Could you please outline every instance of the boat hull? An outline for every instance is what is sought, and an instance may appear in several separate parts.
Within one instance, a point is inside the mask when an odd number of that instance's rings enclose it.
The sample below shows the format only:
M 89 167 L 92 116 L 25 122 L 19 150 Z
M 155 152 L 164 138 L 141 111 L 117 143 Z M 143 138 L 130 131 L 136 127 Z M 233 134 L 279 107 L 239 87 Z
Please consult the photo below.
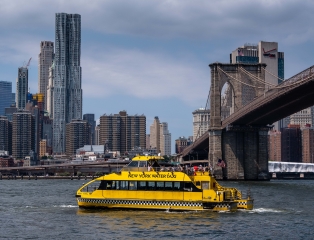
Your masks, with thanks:
M 109 208 L 132 209 L 155 210 L 162 210 L 185 211 L 201 211 L 205 210 L 222 211 L 233 211 L 237 210 L 237 203 L 235 202 L 216 203 L 208 202 L 204 203 L 202 202 L 180 201 L 166 201 L 130 200 L 108 199 L 103 199 L 81 198 L 77 198 L 78 206 L 85 208 Z

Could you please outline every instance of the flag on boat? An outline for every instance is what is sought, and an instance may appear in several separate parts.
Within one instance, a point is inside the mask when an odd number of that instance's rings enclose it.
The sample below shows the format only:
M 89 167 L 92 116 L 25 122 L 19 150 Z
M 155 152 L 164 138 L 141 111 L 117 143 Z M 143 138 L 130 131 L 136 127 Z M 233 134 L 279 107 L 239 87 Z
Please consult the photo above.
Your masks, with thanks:
M 223 161 L 225 160 L 219 159 L 218 160 L 217 166 L 219 166 L 223 168 L 227 167 L 226 166 L 225 162 Z

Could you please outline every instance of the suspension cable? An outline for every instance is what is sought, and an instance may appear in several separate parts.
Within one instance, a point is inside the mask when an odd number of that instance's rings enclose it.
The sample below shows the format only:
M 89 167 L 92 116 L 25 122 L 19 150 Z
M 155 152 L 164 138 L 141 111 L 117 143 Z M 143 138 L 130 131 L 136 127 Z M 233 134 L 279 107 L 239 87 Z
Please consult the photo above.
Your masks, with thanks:
M 235 80 L 236 81 L 237 81 L 243 84 L 254 88 L 258 88 L 265 89 L 264 87 L 259 87 L 246 83 L 235 78 L 230 75 L 224 71 L 219 67 L 217 68 L 224 73 L 229 77 Z
M 305 78 L 301 79 L 303 80 L 298 80 L 293 83 L 289 84 L 288 85 L 289 81 L 290 80 L 286 80 L 286 82 L 284 79 L 280 78 L 277 76 L 268 71 L 264 68 L 263 68 L 265 71 L 276 78 L 278 78 L 278 79 L 283 81 L 284 83 L 282 85 L 278 85 L 274 87 L 274 89 L 278 89 L 288 87 L 295 85 L 296 85 L 303 82 L 304 81 L 306 81 L 314 74 L 310 75 L 310 74 Z
M 285 79 L 283 79 L 266 70 L 266 68 L 263 68 L 266 72 L 278 79 L 282 81 L 285 81 Z
M 259 78 L 253 74 L 244 69 L 245 68 L 240 67 L 239 69 L 244 72 L 244 73 L 257 80 L 257 81 L 270 86 L 273 87 L 277 86 L 277 85 L 267 82 L 266 81 Z
M 285 83 L 275 87 L 272 89 L 278 89 L 292 86 L 297 85 L 301 83 L 306 81 L 314 75 L 309 75 L 309 76 L 300 80 L 295 81 L 294 83 L 288 84 L 285 85 Z M 288 83 L 289 83 L 289 81 L 285 82 Z
M 193 138 L 193 143 L 192 147 L 194 144 L 194 142 L 199 138 L 200 134 L 200 130 L 203 122 L 202 117 L 201 115 L 201 118 L 200 123 L 197 134 L 195 138 L 195 141 L 194 140 Z M 204 114 L 206 110 L 207 109 L 210 97 L 210 92 L 209 90 L 207 100 L 205 105 Z M 215 76 L 214 77 L 215 79 Z
M 275 89 L 277 89 L 284 88 L 296 85 L 308 80 L 308 79 L 313 76 L 311 75 L 301 80 L 299 80 L 293 83 L 289 84 L 283 84 L 278 86 L 278 85 L 275 86 L 268 90 Z M 219 70 L 221 70 L 223 72 L 229 77 L 239 82 L 248 86 L 254 87 L 256 88 L 260 88 L 262 87 L 257 87 L 243 82 L 235 78 L 228 74 L 219 67 L 218 66 Z

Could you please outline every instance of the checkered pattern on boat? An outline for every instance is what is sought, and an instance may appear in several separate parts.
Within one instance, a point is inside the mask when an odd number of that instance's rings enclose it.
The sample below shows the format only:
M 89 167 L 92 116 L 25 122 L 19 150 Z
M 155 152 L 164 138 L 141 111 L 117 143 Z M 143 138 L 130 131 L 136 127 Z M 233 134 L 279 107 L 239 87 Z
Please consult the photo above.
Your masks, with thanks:
M 231 206 L 228 204 L 218 204 L 214 206 L 217 208 L 227 208 L 225 207 L 229 208 Z
M 194 207 L 202 207 L 203 205 L 202 203 L 190 202 L 184 202 L 164 201 L 146 201 L 126 200 L 117 200 L 97 199 L 90 199 L 78 198 L 78 201 L 81 202 L 89 203 L 104 204 L 110 204 L 129 205 L 134 205 L 153 206 L 175 206 Z
M 238 202 L 238 205 L 242 206 L 246 206 L 247 204 L 247 202 Z

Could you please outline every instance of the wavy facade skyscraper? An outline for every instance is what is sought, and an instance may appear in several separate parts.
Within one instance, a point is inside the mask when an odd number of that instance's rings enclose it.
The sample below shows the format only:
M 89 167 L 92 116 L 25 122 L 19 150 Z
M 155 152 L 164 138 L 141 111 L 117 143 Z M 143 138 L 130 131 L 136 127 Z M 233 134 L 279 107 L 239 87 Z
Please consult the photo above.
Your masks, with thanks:
M 48 91 L 47 95 L 51 97 L 50 101 L 48 98 L 48 109 L 53 120 L 53 153 L 65 153 L 66 131 L 66 124 L 70 122 L 73 119 L 82 119 L 82 100 L 81 77 L 80 54 L 81 56 L 81 16 L 78 14 L 56 13 L 55 24 L 55 53 L 54 62 L 50 70 Z

